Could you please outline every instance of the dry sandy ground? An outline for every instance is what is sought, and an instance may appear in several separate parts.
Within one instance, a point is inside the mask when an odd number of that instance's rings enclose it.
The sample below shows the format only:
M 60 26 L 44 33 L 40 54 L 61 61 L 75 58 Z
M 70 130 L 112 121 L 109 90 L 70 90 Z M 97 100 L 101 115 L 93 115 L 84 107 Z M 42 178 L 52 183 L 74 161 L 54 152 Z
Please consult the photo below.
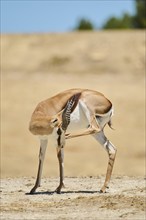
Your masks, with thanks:
M 29 220 L 44 220 L 61 219 L 59 220 L 78 219 L 82 220 L 87 219 L 95 220 L 94 219 L 102 220 L 105 219 L 117 220 L 119 219 L 144 220 L 146 216 L 145 209 L 145 187 L 144 178 L 114 176 L 111 181 L 110 187 L 105 194 L 100 194 L 98 191 L 104 180 L 103 176 L 97 177 L 89 177 L 85 178 L 67 177 L 65 178 L 66 188 L 62 190 L 62 194 L 57 194 L 53 192 L 58 183 L 58 179 L 54 178 L 42 179 L 42 187 L 38 189 L 37 193 L 34 195 L 27 194 L 33 185 L 35 179 L 26 177 L 20 178 L 13 178 L 3 179 L 1 183 L 1 220 L 13 220 L 17 219 L 22 220 L 24 219 Z

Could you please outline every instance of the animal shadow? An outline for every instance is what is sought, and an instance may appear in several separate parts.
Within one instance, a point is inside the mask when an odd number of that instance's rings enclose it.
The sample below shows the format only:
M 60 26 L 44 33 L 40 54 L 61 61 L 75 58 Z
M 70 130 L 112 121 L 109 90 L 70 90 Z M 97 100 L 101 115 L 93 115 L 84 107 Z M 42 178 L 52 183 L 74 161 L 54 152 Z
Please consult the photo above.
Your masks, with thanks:
M 77 190 L 75 191 L 71 190 L 69 191 L 63 191 L 60 193 L 55 192 L 57 191 L 51 191 L 37 192 L 32 193 L 34 194 L 26 193 L 24 194 L 26 195 L 46 195 L 61 194 L 82 194 L 80 193 L 85 194 L 89 194 L 100 193 L 100 191 L 86 190 Z

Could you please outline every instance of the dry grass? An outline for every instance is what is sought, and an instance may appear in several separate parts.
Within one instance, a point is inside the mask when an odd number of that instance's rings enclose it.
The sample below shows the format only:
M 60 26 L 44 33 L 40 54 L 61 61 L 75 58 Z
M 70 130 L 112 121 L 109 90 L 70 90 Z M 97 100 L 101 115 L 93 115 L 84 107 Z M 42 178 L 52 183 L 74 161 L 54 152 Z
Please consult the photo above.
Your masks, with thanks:
M 111 99 L 115 107 L 115 115 L 113 120 L 115 131 L 106 128 L 106 134 L 118 148 L 118 152 L 114 170 L 114 174 L 137 175 L 144 175 L 144 98 L 144 32 L 140 31 L 114 32 L 79 33 L 36 35 L 16 35 L 2 36 L 1 44 L 2 60 L 2 84 L 1 88 L 2 94 L 2 132 L 1 151 L 2 177 L 9 176 L 28 176 L 36 174 L 39 146 L 39 141 L 28 132 L 28 124 L 32 113 L 37 103 L 63 90 L 75 87 L 94 89 L 104 93 L 107 97 Z M 84 137 L 68 141 L 65 150 L 65 175 L 76 176 L 93 175 L 104 174 L 107 166 L 107 155 L 95 140 L 90 137 Z M 51 140 L 50 141 L 44 167 L 44 176 L 54 176 L 58 175 L 58 165 L 56 157 L 56 152 Z

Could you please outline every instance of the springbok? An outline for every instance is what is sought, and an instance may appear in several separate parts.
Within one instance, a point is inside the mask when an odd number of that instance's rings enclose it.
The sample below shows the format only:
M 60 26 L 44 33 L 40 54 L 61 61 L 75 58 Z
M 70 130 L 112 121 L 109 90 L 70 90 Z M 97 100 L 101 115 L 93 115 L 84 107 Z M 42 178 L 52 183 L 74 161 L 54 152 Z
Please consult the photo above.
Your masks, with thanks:
M 40 137 L 40 142 L 39 165 L 38 169 L 37 178 L 34 187 L 31 189 L 30 194 L 33 194 L 40 185 L 44 158 L 47 145 L 48 141 L 48 136 L 55 132 L 56 136 L 57 150 L 57 155 L 59 163 L 60 179 L 60 183 L 55 192 L 60 193 L 62 188 L 64 185 L 63 181 L 64 177 L 64 168 L 63 164 L 64 156 L 64 147 L 66 139 L 87 135 L 91 134 L 104 148 L 107 151 L 109 158 L 105 181 L 100 191 L 101 192 L 105 192 L 111 177 L 112 172 L 116 154 L 116 149 L 114 145 L 108 140 L 104 134 L 104 128 L 107 123 L 111 128 L 111 118 L 113 114 L 113 109 L 112 104 L 104 95 L 99 92 L 87 89 L 71 89 L 60 93 L 46 100 L 39 103 L 33 113 L 31 119 L 29 126 L 29 129 L 31 133 Z M 78 130 L 79 127 L 83 129 L 82 130 Z M 73 132 L 74 129 L 77 132 Z

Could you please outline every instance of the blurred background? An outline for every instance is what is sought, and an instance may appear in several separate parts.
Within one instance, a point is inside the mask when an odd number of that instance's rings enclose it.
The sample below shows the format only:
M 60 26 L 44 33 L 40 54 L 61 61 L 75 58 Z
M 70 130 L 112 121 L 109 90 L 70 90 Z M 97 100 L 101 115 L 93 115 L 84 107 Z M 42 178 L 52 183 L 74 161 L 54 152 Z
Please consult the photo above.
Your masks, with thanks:
M 1 64 L 1 174 L 2 177 L 27 176 L 36 176 L 38 163 L 39 141 L 38 137 L 33 136 L 28 130 L 28 126 L 32 112 L 39 102 L 63 90 L 74 88 L 87 88 L 96 90 L 101 92 L 112 101 L 115 109 L 115 114 L 113 118 L 113 126 L 115 130 L 109 128 L 105 128 L 105 132 L 107 136 L 117 147 L 118 151 L 114 169 L 114 175 L 124 175 L 139 176 L 144 175 L 145 170 L 144 166 L 145 158 L 145 83 L 145 54 L 146 0 L 135 0 L 83 1 L 27 1 L 1 0 Z M 90 136 L 68 140 L 65 149 L 65 176 L 95 176 L 105 174 L 108 160 L 107 154 L 97 142 Z M 58 163 L 53 140 L 50 139 L 46 155 L 43 176 L 58 176 Z

